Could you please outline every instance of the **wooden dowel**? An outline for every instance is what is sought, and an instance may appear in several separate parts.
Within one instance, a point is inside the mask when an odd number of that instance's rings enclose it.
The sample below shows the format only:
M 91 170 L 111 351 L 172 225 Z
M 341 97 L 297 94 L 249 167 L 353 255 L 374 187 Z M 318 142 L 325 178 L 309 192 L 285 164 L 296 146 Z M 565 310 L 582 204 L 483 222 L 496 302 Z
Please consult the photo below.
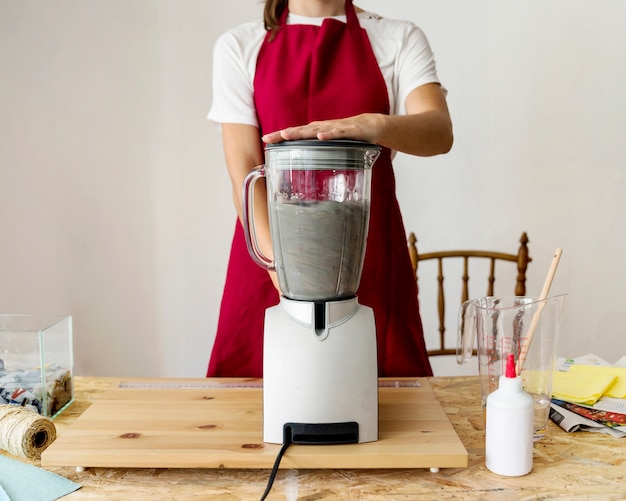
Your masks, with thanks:
M 562 253 L 562 249 L 558 248 L 555 251 L 550 267 L 539 298 L 540 304 L 531 321 L 527 336 L 520 351 L 517 363 L 517 374 L 520 375 L 533 339 L 542 311 L 545 306 L 545 300 L 548 296 Z

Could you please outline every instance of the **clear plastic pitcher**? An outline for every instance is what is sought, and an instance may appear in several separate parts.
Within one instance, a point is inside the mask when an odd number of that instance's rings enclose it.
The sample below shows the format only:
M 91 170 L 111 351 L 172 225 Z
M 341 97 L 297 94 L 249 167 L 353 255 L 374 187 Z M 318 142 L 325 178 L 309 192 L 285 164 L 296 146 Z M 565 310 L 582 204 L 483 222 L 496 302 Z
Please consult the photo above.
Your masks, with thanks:
M 550 405 L 553 371 L 555 367 L 556 349 L 565 295 L 560 295 L 541 300 L 537 298 L 516 296 L 504 297 L 491 296 L 468 300 L 461 307 L 459 312 L 458 327 L 457 362 L 461 365 L 471 359 L 475 337 L 477 349 L 482 403 L 485 407 L 487 396 L 498 388 L 499 379 L 505 372 L 507 355 L 512 352 L 517 363 L 523 350 L 526 357 L 520 372 L 518 365 L 518 373 L 522 378 L 524 390 L 533 396 L 535 402 L 534 423 L 535 441 L 545 436 Z
M 266 164 L 253 169 L 246 177 L 243 186 L 243 226 L 250 255 L 260 266 L 276 271 L 282 294 L 291 299 L 311 301 L 322 301 L 352 297 L 356 294 L 360 279 L 365 252 L 369 221 L 371 169 L 380 152 L 380 146 L 356 141 L 328 141 L 307 140 L 303 141 L 288 141 L 267 145 L 265 150 Z M 271 238 L 274 256 L 273 260 L 264 255 L 259 247 L 254 225 L 254 185 L 261 177 L 265 177 Z

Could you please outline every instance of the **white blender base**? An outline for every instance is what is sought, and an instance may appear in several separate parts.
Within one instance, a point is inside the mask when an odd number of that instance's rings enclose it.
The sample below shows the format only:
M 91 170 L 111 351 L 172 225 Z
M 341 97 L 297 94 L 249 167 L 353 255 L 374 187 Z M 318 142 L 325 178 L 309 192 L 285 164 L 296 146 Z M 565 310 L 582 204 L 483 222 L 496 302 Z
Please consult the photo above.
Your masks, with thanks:
M 359 305 L 356 298 L 325 303 L 318 307 L 324 308 L 327 330 L 316 334 L 314 321 L 315 303 L 290 300 L 283 297 L 280 305 L 267 309 L 265 314 L 263 388 L 264 410 L 264 442 L 283 444 L 283 431 L 286 423 L 320 424 L 358 422 L 358 442 L 369 442 L 378 440 L 378 383 L 377 350 L 374 316 L 371 308 Z

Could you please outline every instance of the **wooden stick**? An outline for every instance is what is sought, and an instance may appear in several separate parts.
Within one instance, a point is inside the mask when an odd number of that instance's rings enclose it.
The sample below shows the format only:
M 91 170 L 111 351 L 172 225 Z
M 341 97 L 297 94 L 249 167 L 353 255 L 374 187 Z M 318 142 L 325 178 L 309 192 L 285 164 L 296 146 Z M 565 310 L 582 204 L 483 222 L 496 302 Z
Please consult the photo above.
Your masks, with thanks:
M 545 300 L 548 296 L 562 253 L 562 249 L 558 248 L 555 251 L 550 267 L 539 298 L 540 304 L 531 321 L 527 336 L 519 354 L 517 365 L 517 374 L 520 375 L 536 330 L 542 311 L 545 306 Z

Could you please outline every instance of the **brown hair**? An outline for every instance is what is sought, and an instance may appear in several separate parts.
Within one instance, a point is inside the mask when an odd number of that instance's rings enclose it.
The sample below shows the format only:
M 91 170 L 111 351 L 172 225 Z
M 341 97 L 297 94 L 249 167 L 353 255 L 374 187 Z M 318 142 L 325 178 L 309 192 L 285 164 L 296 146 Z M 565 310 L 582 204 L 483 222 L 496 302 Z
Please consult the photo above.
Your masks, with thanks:
M 284 10 L 288 5 L 288 0 L 266 0 L 264 11 L 264 25 L 266 30 L 271 32 L 270 41 L 274 38 L 279 29 L 279 23 L 280 17 Z

